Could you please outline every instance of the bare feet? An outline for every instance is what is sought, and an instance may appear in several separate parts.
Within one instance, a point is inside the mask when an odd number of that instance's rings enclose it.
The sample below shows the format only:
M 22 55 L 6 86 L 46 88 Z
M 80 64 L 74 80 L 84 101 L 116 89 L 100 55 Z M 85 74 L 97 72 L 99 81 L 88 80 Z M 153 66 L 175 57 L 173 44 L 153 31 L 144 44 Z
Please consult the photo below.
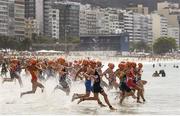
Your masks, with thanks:
M 22 98 L 23 94 L 22 92 L 20 95 L 20 98 Z
M 109 106 L 110 110 L 118 110 L 114 108 L 115 107 Z
M 82 98 L 76 103 L 78 104 L 82 102 L 83 101 L 85 100 Z
M 2 85 L 5 81 L 6 80 L 2 78 Z
M 145 98 L 144 100 L 143 98 L 143 102 L 146 102 Z
M 137 99 L 137 98 L 134 94 L 132 97 L 133 99 Z
M 98 104 L 102 107 L 106 107 L 106 105 L 105 105 L 101 102 L 99 103 Z
M 137 103 L 142 103 L 142 102 L 138 100 Z
M 42 88 L 41 90 L 42 94 L 44 92 L 44 88 Z
M 71 103 L 72 102 L 79 97 L 78 96 L 78 95 L 74 93 L 72 97 Z

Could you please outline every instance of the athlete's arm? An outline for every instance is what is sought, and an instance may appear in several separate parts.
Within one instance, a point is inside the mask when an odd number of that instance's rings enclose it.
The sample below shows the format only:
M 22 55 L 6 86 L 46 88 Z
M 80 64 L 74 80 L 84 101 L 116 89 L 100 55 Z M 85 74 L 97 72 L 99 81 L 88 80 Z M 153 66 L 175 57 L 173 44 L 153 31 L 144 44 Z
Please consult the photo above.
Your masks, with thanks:
M 82 68 L 80 68 L 76 74 L 75 77 L 75 81 L 77 78 L 77 77 L 80 73 L 81 71 L 82 73 Z

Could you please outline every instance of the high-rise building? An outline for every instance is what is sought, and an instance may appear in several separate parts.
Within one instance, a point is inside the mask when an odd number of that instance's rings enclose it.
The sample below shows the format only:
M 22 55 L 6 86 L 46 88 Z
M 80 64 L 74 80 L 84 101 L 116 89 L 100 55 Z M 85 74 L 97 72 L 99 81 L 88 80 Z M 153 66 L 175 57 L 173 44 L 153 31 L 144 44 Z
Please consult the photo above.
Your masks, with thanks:
M 156 12 L 155 12 L 151 14 L 152 22 L 152 29 L 153 37 L 153 41 L 157 39 L 162 36 L 167 36 L 168 34 L 168 22 L 167 18 L 161 15 Z
M 120 11 L 118 11 L 118 9 L 111 8 L 107 8 L 91 7 L 88 5 L 83 6 L 83 4 L 80 9 L 80 35 L 103 35 L 116 34 L 122 32 L 123 28 L 123 19 L 121 15 Z
M 9 19 L 8 33 L 9 36 L 13 36 L 14 38 L 15 33 L 14 29 L 15 31 L 15 20 L 14 16 L 15 12 L 14 13 L 15 8 L 14 10 L 15 5 L 14 4 L 14 0 L 9 0 L 9 6 L 8 4 L 9 8 L 8 11 L 9 9 L 9 14 L 8 21 Z
M 81 36 L 100 35 L 114 35 L 119 34 L 124 32 L 129 34 L 129 38 L 130 42 L 134 42 L 143 41 L 149 44 L 153 43 L 152 42 L 152 17 L 151 19 L 150 15 L 145 15 L 141 13 L 136 13 L 131 10 L 132 11 L 128 11 L 120 9 L 110 8 L 106 8 L 92 7 L 88 5 L 82 5 L 80 11 L 80 34 Z
M 87 25 L 86 14 L 85 5 L 81 5 L 80 8 L 80 15 L 79 17 L 80 21 L 79 19 L 80 23 L 79 21 L 80 31 L 80 36 L 83 35 L 87 35 Z
M 20 39 L 23 38 L 24 38 L 25 34 L 24 30 L 25 32 L 25 1 L 23 0 L 15 0 L 14 3 L 14 18 L 15 24 L 14 22 L 15 26 L 14 24 L 15 28 L 14 26 L 15 37 Z
M 149 14 L 149 10 L 148 7 L 145 7 L 141 4 L 137 4 L 139 5 L 128 5 L 130 6 L 125 9 L 128 10 L 135 12 L 134 13 L 144 14 L 142 15 L 148 15 Z
M 45 0 L 36 0 L 36 8 L 35 12 L 36 10 L 36 15 L 35 15 L 38 29 L 39 30 L 39 34 L 43 34 L 43 1 Z
M 84 29 L 85 33 L 83 34 L 90 35 L 96 35 L 97 33 L 97 16 L 96 18 L 97 14 L 98 11 L 92 10 L 85 10 L 80 12 L 80 28 L 84 27 L 82 26 L 83 24 L 85 28 L 86 26 L 86 32 Z M 82 21 L 84 20 L 84 22 L 81 22 Z M 83 13 L 85 14 L 82 14 Z
M 25 0 L 25 18 L 27 19 L 31 18 L 29 19 L 35 19 L 36 17 L 35 13 L 36 15 L 36 0 Z
M 79 17 L 80 5 L 78 3 L 70 2 L 55 2 L 52 4 L 51 17 L 52 21 L 51 19 L 52 30 L 51 35 L 52 33 L 52 37 L 54 37 L 58 39 L 64 39 L 66 42 L 66 39 L 75 38 L 79 38 Z
M 127 11 L 129 12 L 124 12 L 123 16 L 124 18 L 123 19 L 124 27 L 124 31 L 128 33 L 129 35 L 129 37 L 130 43 L 133 39 L 133 12 L 131 11 Z
M 179 31 L 179 49 L 180 47 L 180 16 L 179 14 L 178 19 Z
M 32 25 L 38 28 L 35 28 L 37 29 L 33 28 L 34 29 L 36 30 L 32 31 L 29 32 L 34 32 L 34 31 L 36 32 L 34 33 L 38 35 L 43 33 L 43 1 L 45 0 L 25 0 L 25 21 L 26 19 L 25 23 L 27 24 L 25 24 L 26 30 L 25 28 L 26 32 L 25 32 L 27 36 L 27 33 L 31 34 L 28 32 L 27 31 L 27 30 L 31 30 L 32 28 L 27 28 L 30 26 L 26 26 L 30 24 L 30 22 L 37 22 L 35 24 L 37 25 L 35 26 L 34 24 Z M 29 35 L 28 37 L 30 37 Z
M 138 13 L 133 13 L 133 41 L 135 42 L 139 41 L 143 41 L 147 43 L 149 42 L 150 44 L 152 41 L 152 33 L 151 35 L 152 31 L 152 25 L 151 27 L 152 22 L 151 18 L 147 15 L 143 15 Z
M 52 24 L 51 24 L 53 29 L 52 30 L 52 38 L 60 39 L 59 38 L 59 22 L 60 24 L 59 20 L 60 16 L 59 15 L 60 11 L 59 13 L 59 9 L 52 9 L 51 13 L 52 17 Z
M 177 26 L 178 24 L 177 17 L 178 11 L 180 15 L 180 12 L 179 3 L 173 3 L 165 1 L 166 2 L 159 2 L 157 5 L 157 10 L 160 15 L 162 15 L 168 19 L 168 25 L 171 26 Z
M 51 0 L 44 0 L 43 3 L 43 35 L 48 36 L 46 37 L 51 37 L 52 35 L 51 36 L 52 30 L 52 25 L 51 27 L 52 22 L 51 24 L 51 18 L 50 14 L 52 9 L 51 8 L 53 1 Z
M 178 37 L 178 33 L 180 32 L 176 32 L 179 30 L 178 15 L 180 15 L 180 10 L 179 3 L 175 3 L 166 1 L 164 2 L 159 2 L 157 5 L 158 13 L 162 15 L 167 18 L 168 22 L 168 36 L 174 37 L 176 40 L 178 46 L 180 45 L 179 43 L 179 39 L 180 37 Z
M 175 39 L 176 41 L 177 46 L 179 47 L 179 27 L 168 27 L 168 36 L 169 36 Z
M 9 10 L 8 4 L 9 2 L 8 1 L 10 0 L 0 0 L 0 35 L 8 35 L 8 24 Z

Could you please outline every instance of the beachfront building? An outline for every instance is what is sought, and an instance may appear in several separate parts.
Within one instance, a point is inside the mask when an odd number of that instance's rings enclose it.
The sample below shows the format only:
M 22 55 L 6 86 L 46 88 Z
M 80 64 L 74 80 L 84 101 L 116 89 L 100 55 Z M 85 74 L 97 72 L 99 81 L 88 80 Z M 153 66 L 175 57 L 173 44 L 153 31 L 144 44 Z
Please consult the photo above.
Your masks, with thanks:
M 168 36 L 171 36 L 175 38 L 178 46 L 180 45 L 179 42 L 180 37 L 177 36 L 179 32 L 177 34 L 178 29 L 179 31 L 178 15 L 180 15 L 180 10 L 179 3 L 177 3 L 165 1 L 166 2 L 159 2 L 157 5 L 157 10 L 160 15 L 162 15 L 167 18 L 168 22 L 168 32 L 169 30 Z M 175 32 L 172 32 L 173 31 Z
M 105 8 L 93 7 L 89 5 L 81 5 L 80 10 L 80 35 L 101 35 L 116 34 L 122 31 L 123 27 L 123 20 L 121 15 L 118 10 L 119 9 L 109 8 Z
M 175 27 L 171 26 L 173 27 L 168 27 L 168 36 L 174 38 L 176 41 L 177 46 L 179 47 L 179 27 Z
M 36 17 L 36 0 L 25 0 L 25 18 L 28 19 L 35 19 Z
M 15 37 L 19 39 L 23 39 L 25 36 L 25 1 L 23 0 L 15 0 L 14 3 L 14 21 L 15 21 L 14 25 L 14 29 Z
M 25 24 L 26 22 L 25 26 L 26 24 L 25 28 L 26 26 L 25 31 L 26 36 L 27 34 L 28 33 L 32 32 L 34 33 L 35 31 L 35 34 L 39 35 L 43 33 L 43 0 L 25 0 Z M 31 30 L 31 31 L 26 32 L 28 31 L 26 30 Z M 35 30 L 32 30 L 33 28 Z
M 97 13 L 98 13 L 100 12 L 95 10 L 98 10 L 90 7 L 91 6 L 84 5 L 86 6 L 81 5 L 80 8 L 79 22 L 80 20 L 79 24 L 80 28 L 80 35 L 96 35 L 97 33 Z M 101 15 L 98 17 L 101 18 Z M 98 20 L 101 21 L 101 19 Z
M 43 35 L 48 37 L 52 37 L 51 32 L 52 34 L 52 28 L 51 23 L 52 25 L 51 20 L 50 14 L 51 12 L 52 0 L 43 0 L 43 14 L 42 12 L 43 16 Z
M 79 13 L 80 7 L 78 3 L 72 2 L 54 2 L 52 5 L 51 16 L 51 20 L 52 30 L 51 34 L 53 38 L 60 39 L 66 41 L 66 39 L 75 38 L 79 38 Z
M 133 11 L 135 13 L 143 14 L 144 15 L 148 15 L 149 14 L 149 10 L 148 7 L 145 7 L 141 4 L 133 5 L 135 4 L 131 4 L 125 9 L 128 11 Z
M 148 43 L 151 43 L 152 41 L 152 20 L 150 16 L 148 15 L 144 15 L 139 13 L 135 13 L 132 11 L 128 11 L 119 9 L 111 8 L 106 8 L 92 7 L 89 5 L 82 5 L 80 11 L 80 34 L 81 36 L 90 35 L 115 35 L 121 33 L 126 32 L 129 34 L 129 38 L 130 42 L 144 41 Z
M 35 19 L 37 23 L 38 33 L 38 34 L 42 35 L 40 34 L 43 34 L 43 1 L 45 0 L 36 0 L 36 4 L 35 2 L 36 7 L 34 8 L 36 8 L 35 11 L 36 11 L 35 15 Z
M 167 18 L 161 15 L 156 12 L 155 12 L 151 14 L 152 22 L 152 37 L 153 35 L 152 39 L 153 37 L 153 42 L 157 39 L 162 36 L 167 36 L 168 34 L 168 22 Z
M 164 2 L 158 2 L 157 7 L 157 12 L 161 15 L 162 15 L 167 18 L 168 22 L 168 25 L 173 26 L 173 27 L 178 25 L 177 17 L 178 15 L 176 14 L 180 13 L 180 10 L 179 3 L 175 3 L 166 1 Z
M 139 13 L 133 13 L 133 42 L 143 41 L 150 44 L 152 41 L 152 25 L 151 27 L 152 22 L 151 18 L 147 15 L 137 14 Z
M 129 12 L 124 12 L 123 15 L 123 21 L 124 27 L 124 31 L 128 33 L 129 35 L 130 43 L 133 39 L 133 12 L 131 11 L 127 11 Z
M 0 35 L 8 35 L 8 23 L 9 11 L 8 6 L 9 0 L 0 0 Z

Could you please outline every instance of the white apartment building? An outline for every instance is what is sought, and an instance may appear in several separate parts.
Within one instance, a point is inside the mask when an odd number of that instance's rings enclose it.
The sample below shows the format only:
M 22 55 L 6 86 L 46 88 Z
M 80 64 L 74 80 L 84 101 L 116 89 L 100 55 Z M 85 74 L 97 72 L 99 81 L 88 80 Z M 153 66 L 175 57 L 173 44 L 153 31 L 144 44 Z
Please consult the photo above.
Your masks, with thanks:
M 122 32 L 126 32 L 130 34 L 129 35 L 130 41 L 134 41 L 135 42 L 143 40 L 148 43 L 151 43 L 152 41 L 152 20 L 150 16 L 137 13 L 133 13 L 132 11 L 127 11 L 119 9 L 109 8 L 102 8 L 86 6 L 82 5 L 80 11 L 80 35 L 104 35 L 117 34 Z
M 163 17 L 165 16 L 160 15 L 156 12 L 155 12 L 151 14 L 152 22 L 152 28 L 153 38 L 153 42 L 157 39 L 162 36 L 167 36 L 168 34 L 168 23 L 167 18 Z
M 14 3 L 15 3 L 14 6 L 15 4 L 14 9 L 14 16 L 15 24 L 14 22 L 15 26 L 15 30 L 14 28 L 15 36 L 15 37 L 20 38 L 18 39 L 24 38 L 25 34 L 25 1 L 23 0 L 15 0 Z
M 10 0 L 0 0 L 0 35 L 8 35 L 8 18 L 9 14 L 8 9 L 8 1 Z
M 144 15 L 148 15 L 149 10 L 148 7 L 145 7 L 141 4 L 137 4 L 139 5 L 130 5 L 130 6 L 126 8 L 126 10 L 130 11 L 134 11 L 132 12 L 142 14 Z
M 129 12 L 124 12 L 123 17 L 124 31 L 125 32 L 129 33 L 129 38 L 131 42 L 133 39 L 133 12 L 131 11 L 127 11 Z
M 52 19 L 52 25 L 51 23 L 52 27 L 52 38 L 60 39 L 59 38 L 59 10 L 57 9 L 52 9 L 51 13 Z
M 43 34 L 48 37 L 51 37 L 52 27 L 51 22 L 51 18 L 50 14 L 51 10 L 51 6 L 53 1 L 51 0 L 43 0 Z
M 109 31 L 111 34 L 115 34 L 116 32 L 116 30 L 120 29 L 120 24 L 121 24 L 119 20 L 119 14 L 115 13 L 113 14 L 109 14 L 109 27 L 110 27 Z
M 116 34 L 117 32 L 117 30 L 122 30 L 123 25 L 122 27 L 123 22 L 119 20 L 119 12 L 118 14 L 117 9 L 107 8 L 106 9 L 93 7 L 94 8 L 87 6 L 86 7 L 82 5 L 80 11 L 80 35 L 95 35 L 99 34 L 100 35 Z
M 65 2 L 57 1 L 59 2 L 54 2 L 51 7 L 52 7 L 51 12 L 50 10 L 50 15 L 51 35 L 53 38 L 60 39 L 66 41 L 67 38 L 78 38 L 79 36 L 79 14 L 80 8 L 78 3 L 74 2 Z
M 161 36 L 167 36 L 168 34 L 168 21 L 166 17 L 162 16 L 160 16 L 160 20 L 161 28 Z
M 80 27 L 80 35 L 87 35 L 88 34 L 87 31 L 86 16 L 86 11 L 82 10 L 80 10 L 80 23 L 79 21 L 80 25 L 79 23 Z
M 179 45 L 179 28 L 177 27 L 168 27 L 168 36 L 176 39 L 176 43 L 178 47 Z
M 99 10 L 98 12 L 97 9 L 90 8 L 92 7 L 89 5 L 80 5 L 80 9 L 79 20 L 80 31 L 80 35 L 96 35 L 97 33 L 97 27 L 100 22 L 101 22 L 101 19 L 99 19 L 97 22 L 97 18 L 102 18 L 100 17 L 103 16 L 99 14 Z M 99 15 L 99 16 L 97 15 L 98 13 Z
M 39 32 L 39 34 L 43 34 L 43 0 L 36 0 L 35 6 L 36 4 L 36 10 L 34 11 L 36 11 L 35 15 L 36 19 Z
M 107 9 L 100 9 L 100 10 L 97 15 L 97 20 L 98 24 L 97 22 L 98 33 L 96 34 L 99 34 L 106 35 L 110 33 L 110 28 L 109 17 L 109 13 L 105 10 Z
M 152 28 L 151 28 L 152 26 L 150 25 L 152 21 L 150 20 L 152 19 L 147 16 L 149 15 L 143 15 L 138 13 L 134 13 L 133 16 L 133 40 L 134 42 L 139 41 L 151 42 L 152 37 L 151 32 L 152 34 Z
M 149 44 L 152 44 L 153 40 L 153 36 L 152 25 L 152 19 L 151 15 L 147 15 L 148 19 L 148 40 L 147 40 Z

